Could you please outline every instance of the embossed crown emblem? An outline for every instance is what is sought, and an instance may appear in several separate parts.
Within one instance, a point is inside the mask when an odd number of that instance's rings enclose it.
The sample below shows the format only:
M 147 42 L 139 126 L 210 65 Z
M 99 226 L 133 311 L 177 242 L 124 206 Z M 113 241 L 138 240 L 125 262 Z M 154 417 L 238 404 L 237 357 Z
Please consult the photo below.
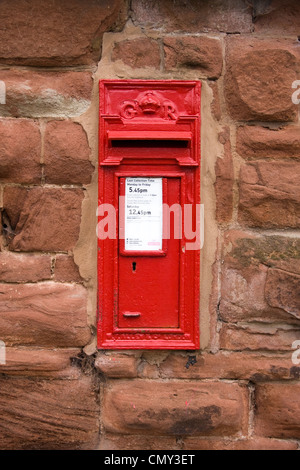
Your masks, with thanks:
M 146 92 L 145 96 L 143 97 L 139 103 L 140 108 L 142 109 L 143 113 L 150 114 L 155 114 L 158 110 L 160 107 L 160 102 L 158 98 L 156 97 L 152 91 L 148 91 L 150 92 Z

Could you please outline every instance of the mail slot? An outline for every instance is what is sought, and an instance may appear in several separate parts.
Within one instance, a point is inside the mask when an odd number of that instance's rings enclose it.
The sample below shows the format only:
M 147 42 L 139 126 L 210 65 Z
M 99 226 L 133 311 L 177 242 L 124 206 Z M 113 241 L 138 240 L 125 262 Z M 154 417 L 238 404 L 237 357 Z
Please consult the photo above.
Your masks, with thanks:
M 199 305 L 200 251 L 199 239 L 200 173 L 200 81 L 101 80 L 100 84 L 99 155 L 98 259 L 98 347 L 102 349 L 199 349 Z

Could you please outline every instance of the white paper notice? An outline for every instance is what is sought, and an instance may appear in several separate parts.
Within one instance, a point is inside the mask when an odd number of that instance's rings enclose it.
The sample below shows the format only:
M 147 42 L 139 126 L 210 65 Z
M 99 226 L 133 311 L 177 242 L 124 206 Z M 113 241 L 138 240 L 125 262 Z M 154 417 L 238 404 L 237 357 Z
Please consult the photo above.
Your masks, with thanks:
M 126 178 L 125 191 L 125 250 L 134 251 L 158 251 L 162 249 L 162 215 L 163 211 L 162 182 L 162 178 L 146 178 L 139 177 L 135 178 Z

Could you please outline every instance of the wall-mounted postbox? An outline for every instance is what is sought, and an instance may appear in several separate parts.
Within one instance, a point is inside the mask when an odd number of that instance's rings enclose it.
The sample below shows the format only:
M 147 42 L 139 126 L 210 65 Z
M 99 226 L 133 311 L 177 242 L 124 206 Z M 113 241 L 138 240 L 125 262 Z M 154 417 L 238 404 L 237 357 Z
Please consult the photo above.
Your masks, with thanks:
M 99 320 L 98 325 L 98 347 L 106 349 L 194 349 L 199 348 L 199 288 L 200 266 L 199 226 L 200 186 L 200 81 L 174 81 L 102 80 L 100 85 L 99 171 L 98 245 Z

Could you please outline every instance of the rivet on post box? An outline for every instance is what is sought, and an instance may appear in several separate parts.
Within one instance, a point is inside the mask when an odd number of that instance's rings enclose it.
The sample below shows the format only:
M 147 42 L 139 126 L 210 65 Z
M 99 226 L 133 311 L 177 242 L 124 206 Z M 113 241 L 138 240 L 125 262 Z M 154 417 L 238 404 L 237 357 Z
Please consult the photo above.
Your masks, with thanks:
M 102 349 L 169 349 L 194 350 L 199 348 L 200 230 L 200 97 L 201 83 L 194 81 L 100 80 L 99 148 L 99 173 L 98 244 L 98 347 Z

